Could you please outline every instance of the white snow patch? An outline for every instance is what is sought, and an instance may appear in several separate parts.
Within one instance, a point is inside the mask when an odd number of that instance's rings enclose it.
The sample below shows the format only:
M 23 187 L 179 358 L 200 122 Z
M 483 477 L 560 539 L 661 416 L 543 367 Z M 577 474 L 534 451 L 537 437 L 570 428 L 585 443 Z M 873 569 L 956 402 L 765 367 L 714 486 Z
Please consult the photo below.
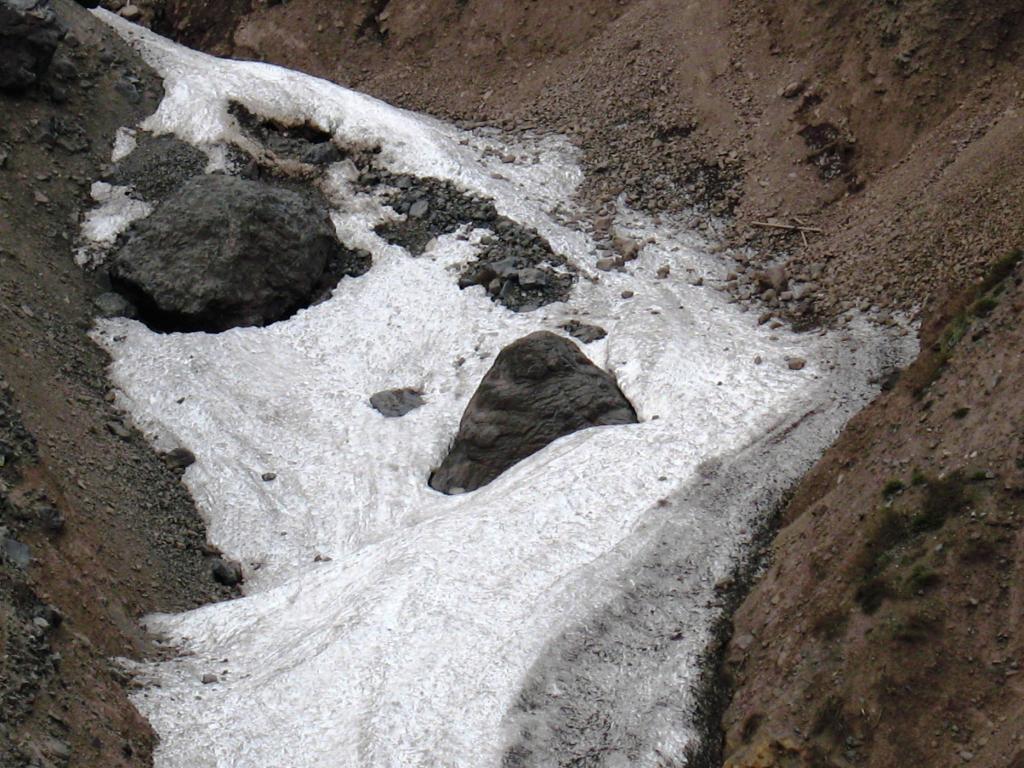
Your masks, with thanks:
M 103 255 L 116 241 L 117 237 L 129 227 L 131 223 L 152 213 L 153 206 L 132 196 L 132 191 L 129 187 L 112 185 L 101 181 L 95 181 L 90 188 L 91 198 L 100 205 L 87 213 L 81 227 L 81 233 L 85 244 L 76 251 L 76 262 L 81 266 L 95 266 L 102 261 Z
M 130 128 L 122 127 L 116 132 L 114 144 L 112 152 L 111 161 L 115 163 L 128 156 L 137 147 L 136 134 L 136 130 Z
M 184 49 L 100 10 L 165 78 L 165 100 L 142 127 L 155 133 L 171 132 L 212 152 L 238 135 L 229 101 L 269 118 L 310 122 L 347 143 L 381 144 L 381 161 L 393 171 L 444 178 L 494 199 L 500 212 L 539 231 L 583 273 L 570 301 L 517 315 L 490 301 L 481 289 L 458 290 L 457 271 L 475 253 L 477 237 L 443 236 L 419 259 L 379 239 L 372 227 L 388 215 L 374 198 L 353 193 L 345 166 L 336 166 L 326 186 L 341 239 L 372 251 L 374 266 L 363 278 L 342 280 L 331 299 L 272 326 L 208 334 L 154 334 L 135 321 L 103 320 L 96 337 L 113 354 L 112 376 L 134 420 L 162 446 L 187 445 L 198 457 L 184 477 L 208 523 L 211 542 L 245 563 L 247 597 L 179 615 L 150 617 L 148 624 L 190 653 L 144 671 L 160 684 L 134 697 L 161 737 L 155 761 L 162 768 L 250 766 L 496 766 L 501 764 L 505 718 L 526 675 L 548 642 L 574 621 L 583 621 L 603 600 L 600 560 L 639 529 L 666 496 L 691 481 L 700 462 L 741 449 L 771 429 L 840 397 L 860 402 L 878 368 L 850 356 L 846 339 L 768 330 L 712 289 L 694 287 L 683 275 L 722 276 L 722 267 L 703 253 L 699 239 L 627 211 L 617 224 L 652 240 L 628 273 L 596 273 L 594 242 L 557 222 L 581 177 L 572 148 L 562 138 L 540 137 L 511 146 L 494 133 L 469 134 L 311 77 L 264 64 L 219 60 Z M 502 346 L 536 329 L 554 329 L 572 317 L 605 326 L 609 337 L 584 349 L 594 362 L 613 371 L 643 420 L 638 425 L 587 430 L 559 440 L 476 492 L 452 498 L 430 491 L 426 478 L 443 456 L 468 400 Z M 686 522 L 694 528 L 692 556 L 710 579 L 733 561 L 738 544 L 701 535 L 708 511 L 699 509 Z M 428 404 L 400 419 L 383 419 L 367 402 L 378 389 L 419 386 Z M 703 637 L 711 620 L 702 598 L 692 605 L 692 636 Z M 692 740 L 691 724 L 675 723 L 661 741 L 680 749 Z M 677 671 L 680 690 L 691 690 L 699 673 L 695 661 Z M 730 532 L 745 528 L 744 511 L 732 511 Z M 807 358 L 804 371 L 788 371 L 787 356 Z M 863 329 L 853 344 L 882 343 Z M 675 278 L 659 281 L 654 274 L 666 263 Z M 206 671 L 220 676 L 217 685 L 200 684 Z M 110 212 L 97 217 L 114 231 Z

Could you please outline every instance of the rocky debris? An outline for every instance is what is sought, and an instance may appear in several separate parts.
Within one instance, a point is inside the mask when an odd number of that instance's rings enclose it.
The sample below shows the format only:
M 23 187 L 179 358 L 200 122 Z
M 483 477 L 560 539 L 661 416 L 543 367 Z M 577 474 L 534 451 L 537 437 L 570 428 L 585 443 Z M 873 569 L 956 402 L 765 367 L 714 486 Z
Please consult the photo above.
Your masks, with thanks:
M 136 24 L 149 27 L 161 20 L 164 14 L 165 0 L 137 0 L 133 3 L 126 0 L 77 0 L 80 4 L 90 7 L 100 6 Z
M 806 359 L 799 357 L 790 357 L 786 359 L 787 366 L 789 370 L 798 371 L 804 369 L 806 365 Z
M 780 93 L 780 96 L 785 99 L 792 99 L 802 94 L 806 86 L 803 81 L 792 81 L 783 88 Z
M 217 332 L 240 326 L 260 326 L 281 320 L 330 293 L 342 275 L 361 275 L 369 268 L 369 255 L 344 248 L 338 241 L 326 209 L 299 193 L 263 182 L 218 175 L 194 177 L 163 202 L 152 215 L 133 225 L 125 244 L 111 260 L 110 275 L 114 286 L 134 302 L 142 319 L 155 330 Z
M 274 472 L 265 472 L 261 474 L 261 480 L 265 482 L 272 482 L 277 479 L 277 474 Z
M 209 159 L 202 151 L 172 135 L 154 136 L 147 132 L 139 132 L 136 137 L 136 147 L 127 155 L 118 161 L 104 179 L 111 184 L 132 187 L 139 196 L 152 204 L 161 201 L 176 191 L 189 179 L 202 175 Z
M 853 167 L 856 146 L 854 141 L 833 124 L 825 122 L 806 126 L 799 131 L 810 152 L 805 160 L 816 167 L 822 180 L 827 181 L 843 178 L 854 192 L 858 183 Z
M 211 572 L 214 580 L 223 585 L 229 587 L 235 587 L 242 583 L 244 579 L 241 564 L 233 560 L 222 558 L 216 558 L 211 565 Z
M 219 682 L 219 678 L 216 674 L 212 673 L 204 673 L 201 678 L 201 683 L 205 685 L 214 684 Z
M 386 417 L 391 418 L 401 417 L 414 410 L 423 406 L 426 402 L 421 391 L 414 388 L 400 388 L 377 392 L 371 396 L 370 401 L 371 406 Z
M 623 263 L 634 261 L 638 258 L 641 250 L 642 245 L 631 238 L 622 236 L 614 236 L 612 240 L 611 244 L 614 251 L 616 252 Z
M 109 420 L 106 426 L 110 433 L 123 440 L 128 440 L 131 438 L 132 434 L 131 430 L 120 420 Z
M 483 286 L 492 299 L 515 311 L 530 311 L 568 296 L 575 278 L 575 272 L 564 258 L 554 252 L 548 242 L 535 231 L 498 214 L 491 201 L 462 191 L 448 181 L 393 174 L 377 170 L 368 170 L 361 175 L 360 182 L 364 187 L 386 186 L 391 189 L 383 195 L 385 203 L 406 219 L 379 225 L 376 231 L 387 241 L 404 247 L 415 255 L 422 254 L 433 239 L 466 226 L 490 231 L 480 241 L 481 249 L 476 259 L 467 265 L 459 279 L 460 288 Z
M 334 142 L 331 134 L 311 124 L 287 125 L 274 120 L 266 119 L 252 113 L 239 103 L 233 102 L 229 108 L 230 114 L 236 119 L 242 132 L 276 155 L 277 157 L 316 166 L 321 166 L 340 161 L 346 157 L 346 153 Z
M 498 238 L 487 238 L 483 249 L 474 261 L 467 265 L 459 280 L 460 288 L 482 285 L 492 299 L 517 312 L 534 310 L 549 303 L 566 300 L 576 276 L 563 259 L 554 255 L 546 241 L 535 233 L 507 220 L 498 222 L 495 227 Z
M 597 341 L 606 337 L 607 333 L 605 329 L 599 326 L 585 323 L 575 320 L 571 320 L 560 327 L 576 339 L 588 344 Z
M 178 447 L 164 454 L 164 459 L 167 464 L 174 469 L 183 470 L 187 468 L 196 462 L 196 458 L 193 452 L 187 448 L 183 447 Z
M 23 570 L 27 569 L 31 562 L 31 551 L 29 547 L 23 543 L 11 538 L 4 538 L 0 544 L 0 553 L 17 567 Z
M 0 766 L 26 766 L 31 764 L 23 749 L 25 745 L 16 737 L 18 725 L 30 717 L 37 695 L 52 677 L 59 664 L 59 657 L 50 646 L 50 633 L 55 625 L 45 619 L 46 605 L 37 599 L 28 588 L 21 587 L 17 581 L 24 576 L 19 571 L 13 572 L 0 556 L 0 602 L 5 608 L 0 614 L 0 637 L 4 638 L 2 668 L 4 673 L 0 675 Z
M 47 120 L 41 129 L 39 138 L 41 142 L 51 147 L 60 149 L 69 154 L 79 154 L 87 152 L 93 147 L 81 120 L 65 115 L 54 115 Z
M 47 70 L 66 31 L 48 0 L 0 0 L 0 90 L 11 91 L 21 91 L 35 83 Z
M 467 265 L 460 278 L 459 285 L 463 288 L 482 284 L 493 299 L 514 311 L 531 311 L 547 304 L 567 299 L 576 278 L 575 271 L 562 257 L 554 253 L 546 240 L 533 230 L 524 227 L 504 217 L 500 217 L 493 226 L 493 235 L 481 239 L 482 249 L 475 260 Z
M 33 536 L 31 530 L 38 517 L 52 510 L 41 495 L 24 489 L 23 470 L 38 462 L 36 441 L 23 425 L 5 382 L 0 377 L 0 649 L 0 766 L 30 766 L 21 727 L 31 716 L 40 692 L 48 686 L 59 665 L 60 657 L 49 644 L 52 633 L 63 621 L 62 613 L 38 598 L 29 572 L 36 546 L 31 547 L 21 539 Z
M 44 503 L 38 506 L 36 510 L 36 516 L 41 527 L 45 532 L 56 535 L 62 533 L 66 524 L 66 520 L 63 514 L 55 505 Z
M 776 323 L 775 328 L 786 320 L 797 330 L 808 330 L 815 327 L 819 319 L 819 302 L 822 292 L 818 281 L 823 273 L 823 268 L 817 264 L 814 269 L 800 267 L 788 262 L 773 261 L 771 250 L 767 250 L 764 254 L 733 251 L 734 266 L 723 281 L 717 285 L 718 289 L 729 294 L 738 301 L 758 312 L 758 323 L 762 325 L 769 322 Z M 702 279 L 693 284 L 703 284 Z
M 10 341 L 0 353 L 0 529 L 0 535 L 31 546 L 32 564 L 26 572 L 0 557 L 0 766 L 142 766 L 152 764 L 153 733 L 128 700 L 128 677 L 109 663 L 111 656 L 131 656 L 150 646 L 134 617 L 155 612 L 179 612 L 238 592 L 215 582 L 200 548 L 206 530 L 180 477 L 143 439 L 119 440 L 105 424 L 120 417 L 109 396 L 108 359 L 87 335 L 97 312 L 92 300 L 110 288 L 103 273 L 82 271 L 74 262 L 74 248 L 91 183 L 109 171 L 111 142 L 120 126 L 136 125 L 157 108 L 162 94 L 161 80 L 107 24 L 68 0 L 52 0 L 52 6 L 70 29 L 44 77 L 16 100 L 0 92 L 0 142 L 9 157 L 0 175 L 0 216 L 13 225 L 0 227 L 0 320 Z M 26 411 L 41 449 L 16 423 L 7 395 Z M 51 601 L 68 616 L 61 628 L 45 608 Z M 51 202 L 37 205 L 33 196 L 38 190 Z M 0 40 L 0 58 L 7 52 L 5 39 Z
M 759 287 L 762 291 L 773 290 L 777 293 L 781 293 L 785 291 L 789 284 L 789 279 L 785 267 L 778 265 L 774 265 L 757 274 L 756 277 Z
M 450 182 L 436 179 L 394 174 L 374 168 L 368 168 L 360 175 L 359 184 L 369 190 L 384 188 L 383 202 L 406 219 L 380 224 L 375 231 L 389 242 L 404 247 L 414 255 L 421 255 L 433 238 L 454 232 L 463 225 L 490 228 L 499 216 L 491 201 L 462 191 Z
M 134 306 L 126 299 L 118 293 L 110 292 L 105 292 L 94 299 L 93 304 L 99 313 L 99 316 L 105 318 L 124 317 L 133 318 L 137 316 L 137 312 Z
M 513 342 L 500 352 L 468 405 L 449 453 L 430 479 L 431 488 L 449 494 L 474 490 L 492 481 L 507 469 L 560 437 L 588 427 L 629 424 L 637 421 L 636 413 L 619 389 L 613 377 L 593 364 L 572 341 L 553 333 L 540 331 Z

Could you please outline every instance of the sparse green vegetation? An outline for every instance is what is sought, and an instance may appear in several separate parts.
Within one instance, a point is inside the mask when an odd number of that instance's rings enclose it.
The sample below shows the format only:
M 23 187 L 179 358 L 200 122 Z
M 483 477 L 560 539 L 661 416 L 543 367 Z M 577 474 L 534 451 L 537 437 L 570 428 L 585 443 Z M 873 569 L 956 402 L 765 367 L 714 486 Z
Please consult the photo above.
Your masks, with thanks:
M 901 642 L 911 644 L 919 644 L 926 641 L 937 633 L 939 626 L 939 621 L 936 617 L 925 611 L 915 611 L 905 616 L 894 619 L 891 625 L 891 630 L 893 638 Z
M 926 484 L 925 493 L 920 512 L 914 516 L 911 522 L 911 529 L 915 532 L 921 532 L 937 530 L 942 527 L 948 517 L 962 513 L 969 503 L 963 476 L 960 472 L 955 472 L 942 479 L 930 480 Z
M 828 697 L 816 714 L 811 730 L 811 735 L 815 736 L 828 735 L 837 743 L 845 741 L 852 733 L 844 710 L 843 701 L 834 695 Z
M 940 529 L 948 518 L 964 513 L 970 502 L 965 480 L 961 472 L 955 472 L 942 479 L 932 479 L 915 470 L 913 482 L 916 487 L 923 488 L 920 507 L 912 516 L 895 508 L 884 508 L 876 514 L 862 551 L 854 565 L 859 583 L 854 594 L 855 601 L 867 615 L 877 612 L 886 599 L 926 591 L 940 581 L 940 576 L 926 565 L 918 563 L 909 574 L 885 573 L 893 564 L 902 567 L 917 559 L 918 555 L 909 554 L 900 560 L 895 560 L 894 550 L 920 534 Z M 896 493 L 894 480 L 885 485 L 886 493 Z
M 986 538 L 978 538 L 976 539 L 969 539 L 964 545 L 960 555 L 960 560 L 965 563 L 980 564 L 994 561 L 998 556 L 998 550 L 995 544 L 990 540 Z
M 1000 259 L 992 265 L 987 276 L 979 287 L 978 293 L 983 294 L 993 290 L 1011 276 L 1018 263 L 1024 258 L 1024 250 L 1019 249 Z
M 938 345 L 938 351 L 943 360 L 944 365 L 955 348 L 966 334 L 970 326 L 970 321 L 965 313 L 960 313 L 954 317 L 946 327 L 940 338 Z
M 867 580 L 858 587 L 854 596 L 864 613 L 870 615 L 876 613 L 886 598 L 894 597 L 894 593 L 888 582 L 884 578 L 876 576 Z
M 922 563 L 918 563 L 913 568 L 907 579 L 907 584 L 909 591 L 913 594 L 927 591 L 941 582 L 941 576 L 934 570 L 928 566 Z
M 988 316 L 998 304 L 996 297 L 1001 291 L 1005 280 L 1010 277 L 1017 264 L 1024 258 L 1024 251 L 1018 250 L 997 261 L 991 266 L 988 274 L 972 293 L 967 309 L 954 316 L 947 324 L 934 346 L 930 355 L 924 355 L 915 371 L 913 393 L 916 398 L 921 399 L 927 390 L 938 378 L 948 363 L 953 351 L 969 330 L 974 318 L 983 318 Z
M 984 297 L 971 305 L 970 312 L 974 317 L 981 318 L 986 318 L 993 312 L 998 305 L 998 301 L 991 297 Z
M 882 491 L 883 497 L 888 498 L 896 495 L 905 489 L 904 483 L 898 479 L 890 479 L 885 484 Z
M 927 481 L 927 477 L 919 468 L 915 468 L 912 473 L 911 482 L 912 486 L 918 487 L 925 484 Z
M 763 715 L 759 713 L 753 713 L 747 717 L 742 726 L 740 735 L 743 743 L 750 743 L 760 727 L 763 720 Z
M 819 615 L 812 625 L 811 630 L 814 636 L 828 640 L 836 640 L 844 634 L 849 620 L 849 611 L 840 608 L 836 608 Z
M 883 560 L 889 551 L 905 541 L 910 534 L 906 522 L 900 514 L 891 509 L 885 509 L 880 512 L 871 532 L 868 537 L 860 561 L 861 571 L 867 575 L 874 575 L 884 564 Z

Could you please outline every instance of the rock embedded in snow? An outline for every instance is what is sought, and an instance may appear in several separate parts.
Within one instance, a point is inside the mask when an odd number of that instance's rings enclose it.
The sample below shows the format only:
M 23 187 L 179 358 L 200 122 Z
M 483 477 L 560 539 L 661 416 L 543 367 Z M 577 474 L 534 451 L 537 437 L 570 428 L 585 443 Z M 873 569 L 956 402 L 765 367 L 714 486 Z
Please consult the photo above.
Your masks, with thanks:
M 232 587 L 239 585 L 243 580 L 243 574 L 241 566 L 237 561 L 219 558 L 213 562 L 211 570 L 214 580 L 225 586 Z
M 576 339 L 588 344 L 597 341 L 606 337 L 607 333 L 605 329 L 599 326 L 591 324 L 583 323 L 577 320 L 571 320 L 560 327 Z
M 550 332 L 540 331 L 515 341 L 500 352 L 467 407 L 454 443 L 446 458 L 430 479 L 431 488 L 450 494 L 457 489 L 472 491 L 490 482 L 511 466 L 540 450 L 558 438 L 588 427 L 637 423 L 637 416 L 632 406 L 619 389 L 613 377 L 593 364 L 572 341 Z
M 381 391 L 371 396 L 370 405 L 384 416 L 390 418 L 396 418 L 401 417 L 426 404 L 421 391 L 413 388 L 401 388 Z
M 376 232 L 388 242 L 406 248 L 412 255 L 421 255 L 437 237 L 454 232 L 461 227 L 489 230 L 480 240 L 481 249 L 476 258 L 464 267 L 459 280 L 459 287 L 483 286 L 493 300 L 515 311 L 530 311 L 568 297 L 575 279 L 575 269 L 561 256 L 554 252 L 549 242 L 535 230 L 498 214 L 492 200 L 464 191 L 452 183 L 436 179 L 392 174 L 379 169 L 371 169 L 361 175 L 359 184 L 372 190 L 382 185 L 388 189 L 383 198 L 385 203 L 406 219 L 386 222 L 376 227 Z
M 155 136 L 140 131 L 135 138 L 136 146 L 131 152 L 119 159 L 105 180 L 113 185 L 132 187 L 136 193 L 149 203 L 156 203 L 171 195 L 192 177 L 203 175 L 208 159 L 202 151 L 172 135 Z
M 413 203 L 410 207 L 408 212 L 408 216 L 415 219 L 420 219 L 426 216 L 429 210 L 429 202 L 425 199 L 420 199 Z
M 228 110 L 236 120 L 242 132 L 272 153 L 278 159 L 292 160 L 315 166 L 323 166 L 343 160 L 346 154 L 332 141 L 332 134 L 309 123 L 285 124 L 275 120 L 264 118 L 251 112 L 240 103 L 232 102 Z
M 196 458 L 193 452 L 187 448 L 183 447 L 178 447 L 170 451 L 164 455 L 164 459 L 167 464 L 173 468 L 183 470 L 195 463 Z
M 121 295 L 113 292 L 105 292 L 96 297 L 93 301 L 93 305 L 99 313 L 100 317 L 106 318 L 123 317 L 134 318 L 137 314 L 134 306 Z
M 21 91 L 36 82 L 47 71 L 55 52 L 66 31 L 48 0 L 0 0 L 0 90 L 11 91 Z
M 219 175 L 190 178 L 150 216 L 132 225 L 127 242 L 111 261 L 110 274 L 116 287 L 134 301 L 142 318 L 156 330 L 219 332 L 233 327 L 265 325 L 288 317 L 330 291 L 342 275 L 362 275 L 368 268 L 369 258 L 340 245 L 326 209 L 297 192 L 263 182 Z

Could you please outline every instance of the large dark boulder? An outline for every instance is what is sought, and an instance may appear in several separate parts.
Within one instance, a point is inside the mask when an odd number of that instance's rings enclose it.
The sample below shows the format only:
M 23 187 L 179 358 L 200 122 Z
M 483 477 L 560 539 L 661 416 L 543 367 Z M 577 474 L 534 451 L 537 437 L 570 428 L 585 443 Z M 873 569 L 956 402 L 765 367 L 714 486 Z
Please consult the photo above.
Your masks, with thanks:
M 240 326 L 260 326 L 284 319 L 332 289 L 342 275 L 362 274 L 369 267 L 369 256 L 345 249 L 338 241 L 326 209 L 304 194 L 263 182 L 222 175 L 206 175 L 188 180 L 150 215 L 133 226 L 126 243 L 113 258 L 109 270 L 113 285 L 135 303 L 141 318 L 156 330 L 217 332 Z
M 21 91 L 36 82 L 48 68 L 55 52 L 66 31 L 48 0 L 0 0 L 0 90 L 11 91 Z
M 446 458 L 429 480 L 435 490 L 449 493 L 474 490 L 490 482 L 511 466 L 541 449 L 558 438 L 588 427 L 635 423 L 637 419 L 634 409 L 619 389 L 613 377 L 593 364 L 572 341 L 550 332 L 536 332 L 509 345 L 500 352 L 467 407 L 454 443 Z

